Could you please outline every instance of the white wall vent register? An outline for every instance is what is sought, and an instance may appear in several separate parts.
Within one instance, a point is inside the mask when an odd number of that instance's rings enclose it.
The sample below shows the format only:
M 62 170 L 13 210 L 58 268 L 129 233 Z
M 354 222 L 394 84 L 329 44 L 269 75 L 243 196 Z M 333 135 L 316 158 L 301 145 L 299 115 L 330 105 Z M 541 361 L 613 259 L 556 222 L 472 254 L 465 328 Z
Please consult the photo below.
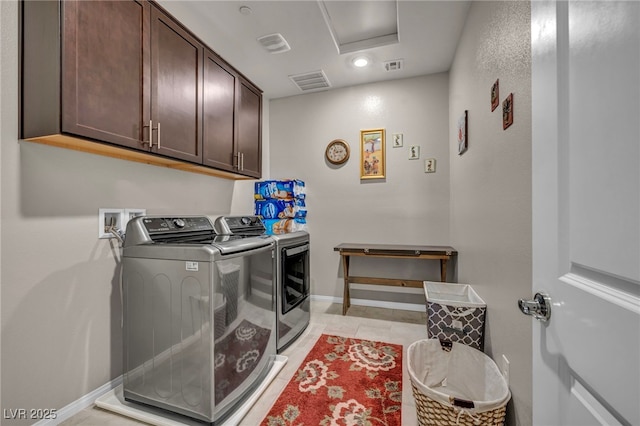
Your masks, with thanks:
M 304 74 L 290 75 L 289 77 L 300 90 L 305 92 L 309 91 L 325 89 L 331 87 L 330 83 L 327 78 L 323 70 L 319 70 L 317 71 L 309 72 Z
M 394 60 L 386 61 L 384 64 L 385 69 L 387 72 L 396 71 L 402 70 L 404 67 L 403 59 L 398 59 Z

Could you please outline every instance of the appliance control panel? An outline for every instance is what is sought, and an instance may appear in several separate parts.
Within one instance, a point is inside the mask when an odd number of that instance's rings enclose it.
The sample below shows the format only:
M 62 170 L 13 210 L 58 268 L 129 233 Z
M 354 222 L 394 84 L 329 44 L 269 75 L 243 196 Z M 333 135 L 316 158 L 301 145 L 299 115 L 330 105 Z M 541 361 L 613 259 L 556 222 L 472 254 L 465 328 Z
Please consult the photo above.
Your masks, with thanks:
M 214 227 L 217 233 L 222 234 L 245 234 L 259 235 L 265 233 L 266 229 L 262 220 L 259 216 L 226 216 L 217 218 Z
M 168 218 L 158 217 L 147 217 L 143 219 L 143 223 L 149 235 L 184 232 L 205 231 L 213 231 L 213 226 L 210 220 L 206 217 L 172 217 Z

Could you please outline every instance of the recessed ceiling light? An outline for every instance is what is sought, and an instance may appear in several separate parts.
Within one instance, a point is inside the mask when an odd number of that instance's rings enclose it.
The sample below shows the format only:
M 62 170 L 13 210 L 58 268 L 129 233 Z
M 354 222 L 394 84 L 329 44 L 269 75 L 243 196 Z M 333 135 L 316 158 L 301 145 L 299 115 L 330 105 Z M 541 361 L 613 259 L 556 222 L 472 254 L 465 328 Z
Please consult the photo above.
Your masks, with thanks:
M 359 57 L 355 57 L 352 61 L 353 65 L 360 68 L 369 65 L 369 60 L 367 57 L 361 56 L 357 56 Z

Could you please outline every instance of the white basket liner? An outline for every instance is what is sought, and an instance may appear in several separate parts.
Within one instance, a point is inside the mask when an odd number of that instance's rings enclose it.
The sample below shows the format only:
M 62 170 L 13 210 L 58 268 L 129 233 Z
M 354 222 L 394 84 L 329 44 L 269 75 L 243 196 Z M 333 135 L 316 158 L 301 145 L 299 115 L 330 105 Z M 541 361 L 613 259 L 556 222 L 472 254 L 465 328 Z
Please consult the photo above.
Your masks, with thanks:
M 426 299 L 429 302 L 437 303 L 441 305 L 447 305 L 457 307 L 486 307 L 486 304 L 469 284 L 459 284 L 424 281 L 423 283 Z
M 454 342 L 450 352 L 443 350 L 438 339 L 427 339 L 414 342 L 408 347 L 408 369 L 411 380 L 415 387 L 426 396 L 447 406 L 453 406 L 450 400 L 450 396 L 465 400 L 474 402 L 474 408 L 464 410 L 470 413 L 480 413 L 493 410 L 505 406 L 511 397 L 507 383 L 499 371 L 494 361 L 482 352 L 468 346 Z M 447 385 L 442 387 L 443 381 Z

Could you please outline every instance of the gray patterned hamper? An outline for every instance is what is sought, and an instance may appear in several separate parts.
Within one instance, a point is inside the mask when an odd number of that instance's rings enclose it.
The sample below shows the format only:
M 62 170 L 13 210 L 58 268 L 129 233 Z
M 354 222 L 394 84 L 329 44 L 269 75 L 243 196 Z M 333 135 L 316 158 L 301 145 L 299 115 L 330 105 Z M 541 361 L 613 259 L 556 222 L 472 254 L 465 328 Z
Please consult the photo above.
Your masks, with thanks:
M 427 324 L 428 337 L 460 343 L 484 352 L 484 332 L 485 326 L 486 304 L 469 284 L 457 284 L 425 281 L 423 284 L 426 298 Z

